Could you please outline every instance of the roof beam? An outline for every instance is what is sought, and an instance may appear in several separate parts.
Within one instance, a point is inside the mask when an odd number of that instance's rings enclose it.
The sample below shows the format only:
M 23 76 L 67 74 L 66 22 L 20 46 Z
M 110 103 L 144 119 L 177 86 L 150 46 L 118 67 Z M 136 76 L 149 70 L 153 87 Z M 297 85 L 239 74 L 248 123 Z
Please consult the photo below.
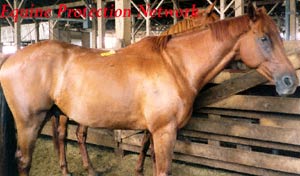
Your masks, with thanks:
M 86 6 L 86 4 L 82 1 L 78 1 L 76 2 L 68 3 L 64 3 L 64 6 L 65 4 L 67 8 L 70 8 L 82 6 Z M 50 9 L 54 9 L 52 10 L 59 9 L 59 5 L 55 4 L 56 5 L 54 5 L 39 7 L 36 8 L 42 8 L 43 10 Z

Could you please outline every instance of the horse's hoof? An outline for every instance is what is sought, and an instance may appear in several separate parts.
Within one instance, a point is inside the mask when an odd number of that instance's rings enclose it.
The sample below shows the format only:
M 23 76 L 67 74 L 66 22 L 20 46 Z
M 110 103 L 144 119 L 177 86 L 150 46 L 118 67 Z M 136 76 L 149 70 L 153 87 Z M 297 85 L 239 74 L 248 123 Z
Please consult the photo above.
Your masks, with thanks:
M 93 173 L 89 173 L 88 176 L 101 176 L 101 174 L 97 172 L 91 172 Z
M 144 173 L 142 172 L 136 172 L 136 174 L 134 175 L 139 176 L 144 176 Z

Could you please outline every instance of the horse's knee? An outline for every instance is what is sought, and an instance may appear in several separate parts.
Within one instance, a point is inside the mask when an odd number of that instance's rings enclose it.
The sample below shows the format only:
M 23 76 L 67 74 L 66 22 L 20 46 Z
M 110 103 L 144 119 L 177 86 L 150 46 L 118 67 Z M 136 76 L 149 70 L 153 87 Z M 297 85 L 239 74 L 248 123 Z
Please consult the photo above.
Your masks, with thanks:
M 20 150 L 17 150 L 15 154 L 16 160 L 17 158 L 17 163 L 20 176 L 21 175 L 28 175 L 30 168 L 31 160 L 28 156 L 24 156 Z
M 64 141 L 66 136 L 66 131 L 67 130 L 63 129 L 64 130 L 58 129 L 58 140 L 60 141 Z
M 86 132 L 85 127 L 79 126 L 77 129 L 76 134 L 78 141 L 78 143 L 82 144 L 86 142 L 85 141 L 87 136 L 87 130 Z

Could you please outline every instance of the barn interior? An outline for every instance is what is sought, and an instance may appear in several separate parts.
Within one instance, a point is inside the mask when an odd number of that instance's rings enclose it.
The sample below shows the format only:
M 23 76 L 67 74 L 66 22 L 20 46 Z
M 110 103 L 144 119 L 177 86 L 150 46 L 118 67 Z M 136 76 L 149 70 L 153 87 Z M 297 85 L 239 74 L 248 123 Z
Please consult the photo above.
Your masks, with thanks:
M 31 0 L 4 0 L 0 2 L 2 16 L 0 19 L 1 31 L 0 36 L 1 49 L 5 53 L 14 51 L 18 48 L 40 41 L 50 39 L 57 39 L 88 47 L 97 48 L 112 48 L 116 49 L 134 42 L 146 36 L 158 35 L 165 30 L 178 21 L 182 20 L 183 16 L 175 17 L 167 16 L 160 17 L 156 14 L 150 18 L 139 14 L 141 7 L 146 8 L 148 4 L 151 8 L 176 9 L 181 9 L 192 8 L 193 5 L 200 9 L 207 7 L 213 1 L 209 0 L 194 1 L 196 0 L 144 0 L 146 1 L 132 0 L 117 1 L 111 0 L 81 0 L 77 1 L 65 0 L 51 0 L 47 1 Z M 257 7 L 264 6 L 276 22 L 281 31 L 282 37 L 287 40 L 294 40 L 299 38 L 299 12 L 299 1 L 293 0 L 262 0 L 254 2 Z M 221 19 L 237 16 L 243 14 L 247 11 L 247 6 L 248 2 L 243 0 L 218 0 L 216 6 L 215 11 L 220 15 Z M 130 17 L 122 18 L 116 18 L 112 16 L 104 17 L 87 17 L 79 13 L 85 8 L 89 9 L 94 8 L 98 9 L 105 8 L 113 10 L 126 8 L 131 9 L 131 13 Z M 37 16 L 28 14 L 24 17 L 17 20 L 10 13 L 10 11 L 16 9 L 20 11 L 21 9 L 34 10 L 41 9 L 51 9 L 51 16 Z M 72 12 L 66 11 L 58 16 L 60 4 L 69 9 L 76 9 Z M 5 3 L 7 5 L 4 10 Z
M 295 94 L 289 97 L 281 97 L 276 93 L 274 83 L 269 82 L 256 72 L 237 62 L 213 79 L 198 97 L 190 123 L 178 133 L 178 144 L 175 148 L 174 161 L 183 165 L 175 166 L 175 174 L 189 166 L 206 166 L 231 172 L 221 173 L 213 172 L 209 175 L 274 175 L 283 176 L 300 174 L 300 142 L 299 138 L 300 124 L 299 116 L 300 112 L 300 90 L 298 86 Z M 167 16 L 159 17 L 157 13 L 151 17 L 146 16 L 142 9 L 151 9 L 160 8 L 168 10 L 191 9 L 195 7 L 200 10 L 206 9 L 214 0 L 74 0 L 0 0 L 0 53 L 12 53 L 29 45 L 49 39 L 62 41 L 89 48 L 116 50 L 134 43 L 147 36 L 157 36 L 177 22 L 183 20 L 183 16 Z M 253 0 L 254 5 L 258 7 L 264 6 L 279 28 L 281 37 L 284 41 L 286 52 L 296 70 L 298 78 L 300 74 L 300 17 L 300 0 Z M 135 153 L 134 163 L 137 159 L 137 154 L 140 150 L 143 132 L 139 131 L 92 129 L 89 129 L 87 142 L 91 145 L 104 148 L 122 155 L 126 153 Z M 248 0 L 216 0 L 215 12 L 223 19 L 239 16 L 247 13 Z M 45 163 L 41 172 L 53 173 L 47 165 L 59 159 L 47 160 L 45 156 L 53 146 L 41 146 L 45 137 L 50 144 L 49 138 L 52 134 L 51 124 L 47 123 L 42 131 L 43 137 L 41 142 L 39 138 L 37 149 L 43 152 L 33 163 L 33 175 L 40 175 L 41 171 L 38 164 Z M 68 131 L 68 140 L 76 141 L 76 125 L 71 122 Z M 88 13 L 95 9 L 106 9 L 114 15 L 103 17 L 103 10 L 97 15 L 89 17 Z M 130 16 L 118 16 L 118 9 L 130 9 Z M 106 176 L 108 170 L 116 170 L 120 168 L 115 166 L 105 168 L 97 167 Z M 114 175 L 130 175 L 134 169 L 132 164 L 128 170 Z M 146 175 L 151 175 L 151 163 L 148 156 Z M 35 16 L 34 10 L 50 11 L 46 14 Z M 24 17 L 16 17 L 11 11 L 19 11 L 19 16 L 23 8 Z M 71 151 L 67 155 L 73 154 L 77 145 L 71 142 Z M 115 162 L 118 166 L 119 159 L 106 158 L 108 162 Z M 60 173 L 59 163 L 54 163 L 57 167 L 54 173 Z M 80 167 L 75 164 L 70 168 L 76 171 Z M 96 151 L 93 157 L 102 159 Z M 206 175 L 203 173 L 196 173 L 193 175 Z M 61 12 L 61 8 L 65 8 L 66 12 Z M 123 164 L 127 164 L 127 160 L 122 160 Z M 95 166 L 98 160 L 93 160 Z M 91 153 L 98 149 L 91 149 Z M 57 158 L 53 151 L 53 158 Z M 75 160 L 69 158 L 70 163 Z M 165 10 L 161 15 L 166 15 Z M 76 156 L 80 162 L 80 157 Z M 84 172 L 82 168 L 79 172 Z

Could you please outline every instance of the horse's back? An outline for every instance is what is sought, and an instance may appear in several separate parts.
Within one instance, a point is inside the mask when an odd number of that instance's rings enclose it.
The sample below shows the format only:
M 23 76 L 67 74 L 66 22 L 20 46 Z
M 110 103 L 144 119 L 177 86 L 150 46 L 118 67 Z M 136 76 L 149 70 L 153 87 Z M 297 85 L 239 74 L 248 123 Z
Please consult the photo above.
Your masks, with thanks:
M 46 41 L 29 46 L 17 52 L 13 55 L 8 58 L 4 63 L 0 71 L 0 78 L 4 93 L 6 97 L 9 104 L 18 105 L 28 106 L 28 108 L 32 108 L 28 111 L 39 110 L 43 110 L 52 107 L 51 95 L 51 91 L 53 91 L 53 86 L 55 86 L 59 72 L 63 69 L 64 65 L 68 62 L 68 56 L 69 54 L 67 48 L 73 47 L 66 44 L 54 41 Z M 24 103 L 20 103 L 21 100 Z

